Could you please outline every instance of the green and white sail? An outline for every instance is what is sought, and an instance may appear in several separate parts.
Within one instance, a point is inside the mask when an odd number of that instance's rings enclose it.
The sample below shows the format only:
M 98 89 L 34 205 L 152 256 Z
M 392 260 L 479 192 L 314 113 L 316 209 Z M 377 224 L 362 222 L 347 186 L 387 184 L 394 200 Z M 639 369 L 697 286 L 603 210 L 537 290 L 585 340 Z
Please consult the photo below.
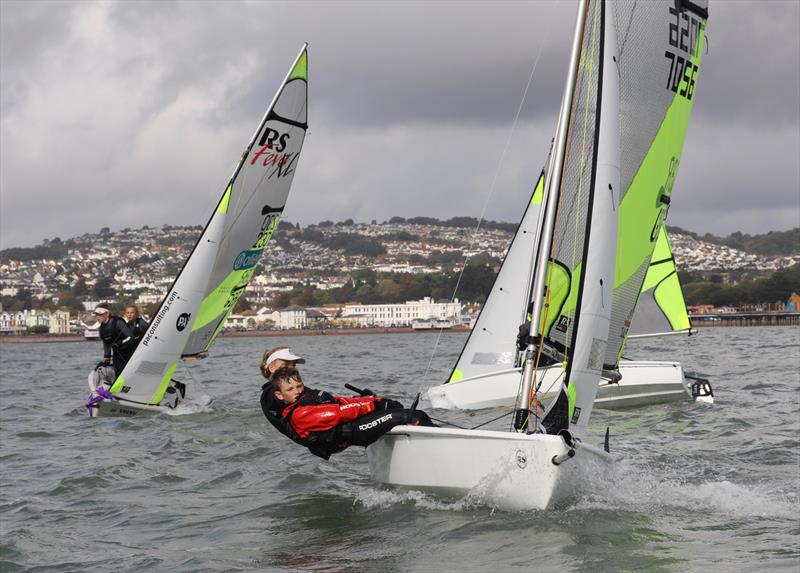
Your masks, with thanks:
M 621 193 L 612 321 L 604 362 L 605 369 L 614 369 L 617 365 L 633 319 L 635 308 L 647 274 L 656 240 L 668 210 L 696 92 L 708 14 L 708 0 L 637 1 L 619 0 L 610 4 L 615 14 L 620 70 L 620 120 L 622 155 L 621 174 Z
M 633 323 L 629 332 L 629 337 L 658 336 L 668 334 L 691 333 L 691 325 L 666 227 L 662 225 L 656 243 L 635 312 Z
M 524 214 L 480 314 L 466 342 L 450 376 L 448 382 L 454 382 L 515 367 L 517 326 L 527 320 L 527 310 L 531 287 L 530 280 L 533 275 L 534 253 L 539 242 L 545 174 L 543 170 L 536 184 L 531 198 L 526 207 Z
M 264 249 L 276 228 L 284 208 L 298 163 L 307 127 L 307 52 L 304 48 L 289 73 L 246 150 L 226 190 L 226 221 L 224 234 L 205 294 L 192 328 L 192 334 L 184 350 L 183 355 L 193 355 L 208 351 L 222 326 L 251 280 Z
M 110 391 L 127 401 L 156 405 L 161 401 L 181 357 L 205 352 L 213 342 L 227 316 L 250 281 L 264 248 L 276 227 L 284 207 L 298 162 L 307 125 L 307 49 L 304 45 L 254 134 L 195 247 L 169 290 L 138 347 Z
M 601 375 L 611 312 L 612 292 L 609 286 L 613 281 L 620 181 L 620 155 L 618 57 L 613 13 L 602 0 L 593 0 L 586 3 L 574 89 L 565 101 L 569 114 L 560 178 L 554 177 L 551 185 L 561 184 L 556 195 L 550 187 L 546 202 L 557 201 L 548 265 L 543 267 L 546 271 L 543 307 L 538 329 L 546 343 L 563 353 L 565 370 L 561 393 L 545 417 L 544 424 L 550 434 L 574 425 L 585 426 L 588 422 Z M 534 302 L 538 296 L 538 285 L 534 285 Z M 553 169 L 559 170 L 557 154 Z

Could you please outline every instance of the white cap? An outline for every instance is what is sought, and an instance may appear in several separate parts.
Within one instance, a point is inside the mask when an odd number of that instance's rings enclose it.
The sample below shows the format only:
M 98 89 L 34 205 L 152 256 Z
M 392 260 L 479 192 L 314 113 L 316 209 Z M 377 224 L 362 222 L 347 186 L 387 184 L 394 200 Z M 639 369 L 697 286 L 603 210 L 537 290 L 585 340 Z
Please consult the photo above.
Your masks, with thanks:
M 108 309 L 104 307 L 96 307 L 93 312 L 96 315 L 108 314 Z
M 290 349 L 281 349 L 271 354 L 266 363 L 265 367 L 268 367 L 273 361 L 279 360 L 292 361 L 298 363 L 305 363 L 305 359 L 292 353 Z

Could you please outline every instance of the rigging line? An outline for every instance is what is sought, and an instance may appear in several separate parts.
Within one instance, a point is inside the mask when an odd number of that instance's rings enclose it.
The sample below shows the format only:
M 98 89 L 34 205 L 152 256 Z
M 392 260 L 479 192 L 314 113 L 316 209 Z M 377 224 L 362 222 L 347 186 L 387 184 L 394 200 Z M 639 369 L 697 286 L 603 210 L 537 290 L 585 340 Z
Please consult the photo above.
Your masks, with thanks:
M 494 194 L 497 181 L 506 155 L 509 148 L 525 102 L 527 98 L 527 94 L 532 83 L 534 75 L 550 32 L 550 28 L 548 25 L 543 36 L 526 85 L 524 90 L 510 130 L 491 182 L 489 190 L 469 245 L 469 250 L 472 251 L 477 239 L 480 228 L 490 201 Z M 455 299 L 470 256 L 466 256 L 459 274 L 451 298 L 452 303 Z M 443 330 L 440 328 L 438 337 L 432 349 L 431 355 L 423 379 L 427 378 L 431 365 L 439 344 Z
M 431 420 L 440 424 L 440 425 L 444 425 L 454 427 L 460 429 L 469 429 L 465 427 L 458 425 L 454 423 L 439 419 L 432 417 L 430 417 Z
M 504 413 L 497 417 L 472 427 L 471 430 L 477 429 L 481 427 L 485 426 L 493 422 L 501 419 L 507 416 L 511 416 L 514 412 L 514 410 L 510 410 L 510 411 Z

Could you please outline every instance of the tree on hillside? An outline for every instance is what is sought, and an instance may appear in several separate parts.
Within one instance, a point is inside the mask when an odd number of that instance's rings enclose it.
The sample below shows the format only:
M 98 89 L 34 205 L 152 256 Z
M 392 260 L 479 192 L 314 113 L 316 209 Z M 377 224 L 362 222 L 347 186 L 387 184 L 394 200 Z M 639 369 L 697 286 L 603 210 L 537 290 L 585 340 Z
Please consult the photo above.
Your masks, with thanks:
M 87 285 L 86 286 L 86 281 L 84 277 L 80 277 L 76 283 L 73 286 L 71 290 L 74 295 L 79 296 L 85 296 L 89 293 L 89 289 Z
M 108 277 L 100 277 L 92 288 L 92 296 L 96 299 L 113 298 L 117 298 L 117 292 L 113 285 L 112 280 Z
M 308 286 L 304 286 L 296 296 L 292 297 L 292 304 L 302 307 L 313 306 L 317 305 L 317 302 L 315 298 L 316 287 L 309 285 Z
M 800 290 L 800 265 L 794 265 L 788 268 L 777 271 L 769 277 L 760 279 L 743 281 L 736 285 L 728 285 L 705 281 L 695 281 L 683 285 L 684 294 L 687 304 L 691 305 L 700 304 L 712 304 L 716 306 L 739 306 L 745 304 L 774 303 L 787 300 L 792 293 Z
M 72 312 L 84 312 L 84 307 L 81 301 L 70 289 L 59 293 L 58 298 L 58 308 L 64 308 Z
M 270 305 L 273 309 L 282 309 L 291 306 L 291 293 L 287 292 L 281 292 L 271 298 Z

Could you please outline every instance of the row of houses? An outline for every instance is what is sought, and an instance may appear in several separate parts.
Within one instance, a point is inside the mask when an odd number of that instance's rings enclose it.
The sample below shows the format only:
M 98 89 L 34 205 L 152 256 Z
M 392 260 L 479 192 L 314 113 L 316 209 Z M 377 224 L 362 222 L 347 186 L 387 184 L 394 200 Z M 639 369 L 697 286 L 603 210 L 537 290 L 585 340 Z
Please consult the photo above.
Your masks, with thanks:
M 241 314 L 231 314 L 225 324 L 225 328 L 249 330 L 261 328 L 270 328 L 282 330 L 311 328 L 323 326 L 348 327 L 354 328 L 365 327 L 409 327 L 421 321 L 434 321 L 456 325 L 462 323 L 462 304 L 456 299 L 452 301 L 435 301 L 429 297 L 416 301 L 408 301 L 404 303 L 367 305 L 355 302 L 341 305 L 333 304 L 322 307 L 306 308 L 295 306 L 277 310 L 271 310 L 265 307 L 255 311 L 247 311 Z
M 71 330 L 70 319 L 70 313 L 67 311 L 52 311 L 33 309 L 32 310 L 12 311 L 0 311 L 0 334 L 17 334 L 25 332 L 35 328 L 42 331 L 46 328 L 48 333 L 55 334 L 69 334 Z

